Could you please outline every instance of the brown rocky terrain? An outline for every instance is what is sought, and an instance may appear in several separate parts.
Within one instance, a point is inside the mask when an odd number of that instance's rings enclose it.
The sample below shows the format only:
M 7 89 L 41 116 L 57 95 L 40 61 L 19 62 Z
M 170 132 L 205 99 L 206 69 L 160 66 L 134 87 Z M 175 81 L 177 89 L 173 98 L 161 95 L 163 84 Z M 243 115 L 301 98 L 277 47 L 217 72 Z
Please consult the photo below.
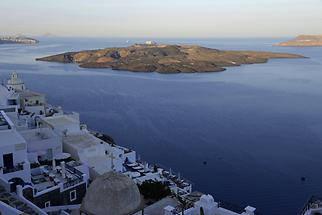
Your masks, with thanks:
M 285 42 L 282 42 L 278 44 L 275 45 L 277 46 L 297 46 L 301 47 L 310 46 L 322 46 L 322 35 L 300 35 L 295 38 Z
M 70 52 L 36 59 L 36 60 L 43 61 L 66 63 L 77 63 L 80 67 L 89 68 L 111 68 L 115 70 L 122 70 L 138 72 L 180 73 L 181 72 L 187 73 L 200 72 L 216 72 L 225 70 L 225 67 L 234 66 L 245 64 L 264 63 L 273 58 L 302 58 L 303 56 L 299 55 L 283 53 L 262 52 L 252 51 L 225 51 L 197 46 L 183 45 L 155 45 L 137 44 L 128 47 L 118 48 L 108 48 L 97 50 L 91 50 L 76 52 Z

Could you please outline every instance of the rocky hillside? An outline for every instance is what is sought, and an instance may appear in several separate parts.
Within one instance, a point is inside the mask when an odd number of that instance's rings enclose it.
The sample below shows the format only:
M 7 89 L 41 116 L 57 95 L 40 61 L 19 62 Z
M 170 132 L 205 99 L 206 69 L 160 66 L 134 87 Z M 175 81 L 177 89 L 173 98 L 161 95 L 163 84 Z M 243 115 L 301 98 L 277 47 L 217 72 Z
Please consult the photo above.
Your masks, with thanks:
M 275 45 L 280 46 L 316 46 L 322 46 L 322 35 L 301 35 L 297 37 L 288 41 L 277 44 Z
M 76 52 L 70 52 L 36 59 L 36 60 L 43 61 L 66 63 L 77 63 L 80 67 L 89 68 L 111 68 L 115 70 L 122 70 L 138 72 L 180 73 L 181 72 L 187 73 L 200 72 L 214 72 L 226 70 L 224 67 L 237 66 L 244 64 L 264 63 L 273 58 L 302 58 L 303 56 L 293 54 L 264 52 L 248 51 L 224 51 L 197 46 L 191 46 L 185 45 L 181 46 L 177 45 L 149 45 L 137 44 L 128 47 L 120 48 L 109 48 L 97 50 L 91 50 Z

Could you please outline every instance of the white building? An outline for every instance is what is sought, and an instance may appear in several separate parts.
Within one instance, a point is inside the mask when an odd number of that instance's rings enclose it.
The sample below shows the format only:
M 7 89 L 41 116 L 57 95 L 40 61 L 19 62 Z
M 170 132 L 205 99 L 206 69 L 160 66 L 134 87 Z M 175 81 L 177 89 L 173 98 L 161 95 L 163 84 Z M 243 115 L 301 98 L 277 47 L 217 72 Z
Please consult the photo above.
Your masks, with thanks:
M 21 107 L 22 111 L 26 111 L 31 113 L 35 113 L 41 115 L 45 114 L 45 112 L 46 100 L 44 95 L 39 93 L 28 90 L 24 90 L 17 93 L 19 94 L 20 104 L 20 109 Z
M 145 41 L 145 44 L 148 45 L 156 45 L 157 43 L 156 42 L 151 40 L 149 40 Z
M 77 134 L 81 133 L 81 128 L 79 118 L 79 114 L 74 112 L 71 112 L 73 113 L 54 115 L 55 116 L 41 118 L 41 124 L 43 124 L 47 127 L 48 127 L 52 128 L 55 133 L 60 136 L 67 136 L 73 134 Z
M 27 157 L 27 144 L 23 137 L 16 131 L 14 125 L 4 111 L 0 111 L 0 179 L 5 180 L 3 181 L 9 182 L 16 179 L 22 180 L 25 182 L 31 182 L 30 173 L 30 164 Z
M 70 153 L 73 158 L 87 164 L 90 169 L 91 178 L 95 178 L 98 176 L 110 171 L 124 172 L 125 170 L 123 165 L 126 160 L 131 161 L 135 161 L 136 155 L 134 151 L 129 151 L 115 145 L 113 146 L 96 137 L 87 131 L 83 131 L 82 133 L 70 135 L 63 137 L 64 151 Z
M 9 110 L 14 111 L 18 108 L 21 108 L 21 111 L 25 111 L 41 115 L 45 113 L 46 103 L 45 95 L 38 93 L 26 89 L 24 82 L 18 77 L 17 73 L 13 72 L 10 78 L 7 82 L 6 86 L 2 85 L 0 87 L 0 108 L 7 111 Z
M 37 163 L 35 162 L 42 161 L 51 160 L 54 158 L 60 157 L 63 152 L 62 145 L 62 138 L 53 132 L 51 128 L 45 127 L 41 127 L 43 128 L 39 128 L 24 130 L 19 133 L 24 137 L 24 138 L 28 144 L 27 145 L 28 158 L 30 162 Z
M 7 87 L 9 91 L 14 91 L 16 92 L 25 90 L 25 86 L 23 80 L 19 78 L 17 73 L 15 72 L 14 71 L 11 75 L 10 79 L 7 82 Z
M 199 201 L 195 202 L 193 207 L 190 208 L 184 211 L 184 215 L 201 215 L 201 211 L 203 211 L 204 215 L 255 215 L 255 211 L 256 209 L 250 206 L 247 206 L 244 211 L 244 212 L 240 213 L 236 212 L 233 211 L 219 206 L 219 203 L 214 201 L 214 198 L 210 195 L 202 195 Z M 175 208 L 171 206 L 168 206 L 164 208 L 164 215 L 178 215 L 182 213 L 178 211 L 177 212 Z
M 63 151 L 71 154 L 72 158 L 87 164 L 90 169 L 91 178 L 96 178 L 97 176 L 113 170 L 113 171 L 124 172 L 125 170 L 123 165 L 125 161 L 135 162 L 136 158 L 136 152 L 116 145 L 110 144 L 96 137 L 87 130 L 85 125 L 80 125 L 79 116 L 77 113 L 68 113 L 70 114 L 58 115 L 54 115 L 50 117 L 41 118 L 41 123 L 52 128 L 55 133 L 62 137 L 63 145 Z
M 79 162 L 72 162 L 64 163 L 70 156 L 62 151 L 63 146 L 62 137 L 68 132 L 74 129 L 67 129 L 72 127 L 79 131 L 80 130 L 78 114 L 65 116 L 73 122 L 76 116 L 78 124 L 72 123 L 60 126 L 59 123 L 65 124 L 61 119 L 52 119 L 48 117 L 51 124 L 41 119 L 46 118 L 46 101 L 44 95 L 27 90 L 22 80 L 21 80 L 15 72 L 8 81 L 6 86 L 0 85 L 0 194 L 1 198 L 0 203 L 0 214 L 39 214 L 44 215 L 48 212 L 56 212 L 65 209 L 72 209 L 79 208 L 83 197 L 86 191 L 89 178 L 89 172 L 87 166 Z M 49 114 L 63 116 L 61 112 L 55 109 Z M 3 195 L 8 196 L 3 203 Z
M 4 85 L 0 85 L 0 109 L 3 110 L 13 112 L 11 111 L 16 111 L 18 107 L 19 101 L 19 95 L 13 91 L 9 91 Z

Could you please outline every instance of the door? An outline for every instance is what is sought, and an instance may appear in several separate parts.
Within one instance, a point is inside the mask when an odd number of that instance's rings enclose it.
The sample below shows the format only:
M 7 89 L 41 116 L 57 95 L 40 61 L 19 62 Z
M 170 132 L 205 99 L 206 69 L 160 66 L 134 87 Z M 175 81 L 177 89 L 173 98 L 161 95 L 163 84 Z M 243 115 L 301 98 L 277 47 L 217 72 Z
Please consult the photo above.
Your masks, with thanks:
M 4 168 L 8 169 L 12 169 L 14 165 L 13 164 L 13 154 L 11 153 L 7 154 L 4 154 L 3 156 L 3 160 Z

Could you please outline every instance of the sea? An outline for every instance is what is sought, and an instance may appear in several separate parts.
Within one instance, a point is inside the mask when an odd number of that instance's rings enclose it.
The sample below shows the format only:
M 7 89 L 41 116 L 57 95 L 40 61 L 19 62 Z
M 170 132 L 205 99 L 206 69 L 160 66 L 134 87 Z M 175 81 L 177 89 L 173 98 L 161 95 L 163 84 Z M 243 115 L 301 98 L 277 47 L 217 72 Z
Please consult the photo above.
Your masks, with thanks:
M 108 134 L 113 137 L 117 144 L 136 150 L 142 160 L 159 164 L 172 169 L 193 182 L 194 190 L 213 195 L 216 200 L 222 200 L 243 208 L 249 205 L 255 207 L 260 215 L 296 215 L 312 195 L 322 196 L 322 47 L 277 47 L 272 45 L 289 38 L 238 38 L 224 39 L 220 38 L 208 39 L 156 39 L 157 43 L 178 44 L 194 44 L 216 49 L 271 51 L 301 54 L 307 57 L 302 59 L 274 59 L 267 63 L 229 67 L 226 71 L 214 73 L 176 74 L 137 73 L 107 69 L 85 69 L 73 64 L 64 64 L 35 61 L 35 58 L 71 51 L 125 46 L 144 42 L 145 38 L 85 38 L 39 37 L 40 43 L 36 45 L 17 45 L 13 44 L 0 46 L 0 80 L 5 81 L 13 71 L 18 72 L 29 89 L 46 94 L 48 102 L 69 111 L 80 112 L 81 119 L 89 128 Z

